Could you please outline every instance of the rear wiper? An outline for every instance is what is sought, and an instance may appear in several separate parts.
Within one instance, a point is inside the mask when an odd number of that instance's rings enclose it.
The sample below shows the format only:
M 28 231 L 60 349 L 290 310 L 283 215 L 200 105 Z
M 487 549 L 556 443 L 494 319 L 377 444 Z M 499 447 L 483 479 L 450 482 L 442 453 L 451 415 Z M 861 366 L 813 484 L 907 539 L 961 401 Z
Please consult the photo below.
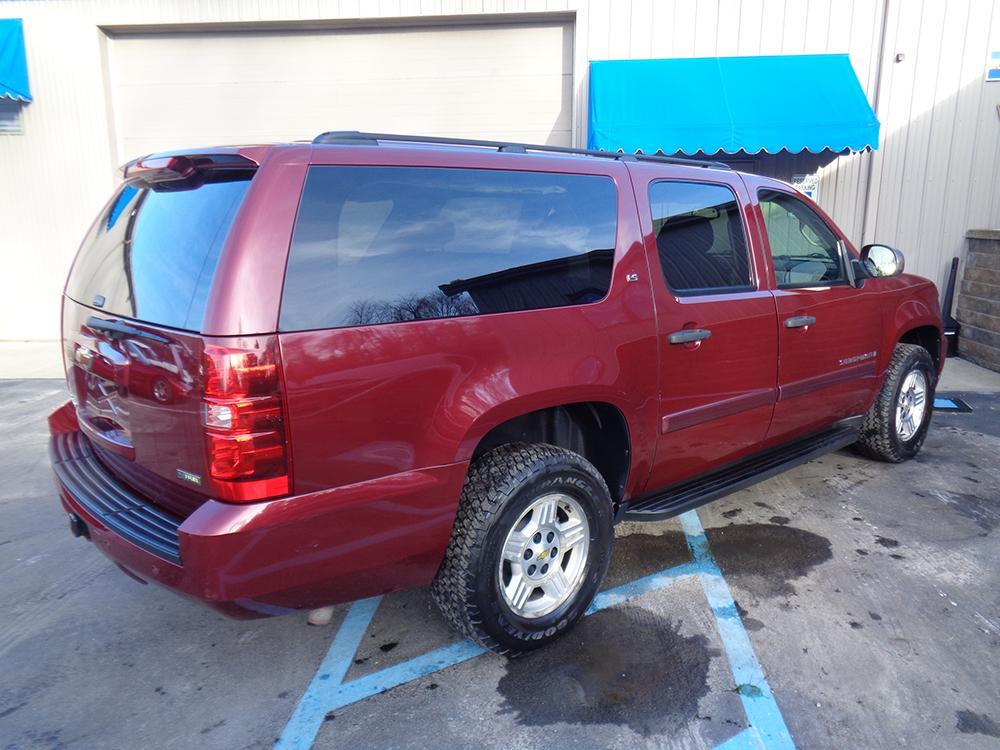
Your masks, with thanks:
M 113 338 L 142 338 L 160 343 L 167 344 L 171 342 L 167 337 L 129 325 L 120 321 L 100 319 L 91 315 L 86 321 L 85 325 L 93 330 L 105 332 Z

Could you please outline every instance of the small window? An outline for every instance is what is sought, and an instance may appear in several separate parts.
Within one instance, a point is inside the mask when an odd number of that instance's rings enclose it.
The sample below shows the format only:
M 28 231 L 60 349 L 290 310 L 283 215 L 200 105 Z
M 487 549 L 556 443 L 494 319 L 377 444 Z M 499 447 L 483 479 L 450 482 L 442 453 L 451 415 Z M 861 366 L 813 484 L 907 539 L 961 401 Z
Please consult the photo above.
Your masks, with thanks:
M 837 237 L 819 215 L 802 200 L 790 194 L 773 190 L 761 190 L 758 197 L 766 228 L 778 286 L 791 287 L 825 285 L 846 281 Z
M 21 134 L 23 130 L 21 122 L 21 114 L 23 103 L 0 97 L 0 133 L 11 134 Z
M 286 274 L 279 326 L 284 331 L 357 326 L 585 304 L 601 300 L 608 293 L 613 262 L 617 217 L 617 191 L 611 178 L 600 176 L 471 169 L 347 166 L 317 166 L 310 168 L 296 221 Z
M 658 180 L 650 185 L 649 196 L 653 227 L 662 271 L 670 289 L 681 294 L 713 293 L 752 289 L 748 251 L 739 205 L 735 195 L 728 187 L 715 184 Z

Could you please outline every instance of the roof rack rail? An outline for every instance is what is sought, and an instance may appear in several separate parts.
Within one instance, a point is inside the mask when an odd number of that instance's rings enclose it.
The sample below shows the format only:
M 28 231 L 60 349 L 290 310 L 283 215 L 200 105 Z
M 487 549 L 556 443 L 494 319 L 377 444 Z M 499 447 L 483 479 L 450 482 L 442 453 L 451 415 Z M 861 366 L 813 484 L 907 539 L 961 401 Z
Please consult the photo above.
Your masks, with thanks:
M 530 152 L 541 152 L 580 155 L 615 159 L 624 161 L 633 160 L 656 162 L 717 169 L 732 169 L 729 165 L 718 161 L 662 155 L 634 154 L 568 147 L 510 142 L 459 138 L 361 132 L 357 131 L 328 131 L 317 136 L 311 141 L 315 144 L 350 145 L 363 145 L 378 146 L 381 141 L 407 143 L 469 146 L 491 148 L 501 152 L 525 153 Z

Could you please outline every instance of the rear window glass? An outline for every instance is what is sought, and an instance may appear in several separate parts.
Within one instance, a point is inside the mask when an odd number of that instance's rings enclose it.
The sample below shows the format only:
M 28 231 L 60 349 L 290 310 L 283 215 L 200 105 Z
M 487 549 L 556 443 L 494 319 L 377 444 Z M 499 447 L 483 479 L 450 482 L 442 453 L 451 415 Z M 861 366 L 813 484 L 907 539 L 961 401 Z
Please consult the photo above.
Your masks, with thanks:
M 166 182 L 156 189 L 128 184 L 124 185 L 85 241 L 71 274 L 67 287 L 67 295 L 77 302 L 118 315 L 178 329 L 199 330 L 202 326 L 208 294 L 222 247 L 236 212 L 250 183 L 252 172 L 222 172 L 195 188 L 171 189 Z
M 299 210 L 287 267 L 280 321 L 282 331 L 366 325 L 595 303 L 606 295 L 610 283 L 617 219 L 617 191 L 611 178 L 600 176 L 447 168 L 322 166 L 310 168 Z

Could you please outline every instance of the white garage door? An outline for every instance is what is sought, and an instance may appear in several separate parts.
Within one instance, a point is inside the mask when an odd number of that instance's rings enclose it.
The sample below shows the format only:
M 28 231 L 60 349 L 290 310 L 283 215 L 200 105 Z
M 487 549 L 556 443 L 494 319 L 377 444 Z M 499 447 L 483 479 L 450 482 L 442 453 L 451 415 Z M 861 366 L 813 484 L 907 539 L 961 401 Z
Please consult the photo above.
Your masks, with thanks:
M 119 162 L 156 150 L 213 145 L 310 139 L 324 130 L 360 130 L 485 138 L 566 145 L 571 143 L 572 75 L 572 34 L 568 24 L 541 24 L 399 28 L 374 30 L 186 32 L 118 35 L 111 40 L 110 72 Z

